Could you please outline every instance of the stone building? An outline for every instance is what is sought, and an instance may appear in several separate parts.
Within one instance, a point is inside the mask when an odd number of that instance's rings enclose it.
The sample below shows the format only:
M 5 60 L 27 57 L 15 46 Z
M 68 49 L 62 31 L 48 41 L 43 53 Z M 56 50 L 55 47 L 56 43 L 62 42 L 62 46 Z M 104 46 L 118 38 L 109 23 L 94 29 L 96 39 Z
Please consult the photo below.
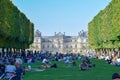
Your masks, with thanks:
M 33 49 L 41 51 L 48 51 L 53 52 L 68 53 L 68 52 L 75 53 L 79 53 L 83 50 L 88 48 L 88 44 L 87 31 L 83 31 L 83 30 L 78 33 L 78 36 L 68 36 L 64 34 L 66 33 L 60 33 L 62 32 L 57 33 L 55 32 L 54 36 L 42 36 L 40 31 L 38 30 L 36 30 L 34 36 L 34 43 L 31 45 L 31 49 Z

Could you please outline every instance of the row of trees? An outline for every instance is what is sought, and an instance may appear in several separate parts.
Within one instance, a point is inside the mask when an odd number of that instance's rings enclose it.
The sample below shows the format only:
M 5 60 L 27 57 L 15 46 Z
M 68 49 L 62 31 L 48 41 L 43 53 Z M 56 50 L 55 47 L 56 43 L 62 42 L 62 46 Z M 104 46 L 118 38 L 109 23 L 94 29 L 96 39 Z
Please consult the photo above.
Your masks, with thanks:
M 15 5 L 14 6 L 10 0 L 0 0 L 0 48 L 10 48 L 23 49 L 28 48 L 31 43 L 33 42 L 34 36 L 34 27 L 33 22 L 32 24 L 28 18 L 27 20 L 27 17 L 21 12 L 20 11 Z
M 119 49 L 120 47 L 120 0 L 112 0 L 109 4 L 105 9 L 100 11 L 93 19 L 90 23 L 89 21 L 88 28 L 88 40 L 90 44 L 93 47 L 91 48 L 98 49 L 115 49 L 115 48 Z

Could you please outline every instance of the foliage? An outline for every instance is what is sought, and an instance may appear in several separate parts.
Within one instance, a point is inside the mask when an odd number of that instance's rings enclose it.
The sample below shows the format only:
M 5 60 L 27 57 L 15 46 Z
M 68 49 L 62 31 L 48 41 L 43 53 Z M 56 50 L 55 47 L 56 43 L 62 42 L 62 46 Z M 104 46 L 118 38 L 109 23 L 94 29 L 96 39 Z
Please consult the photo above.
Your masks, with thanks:
M 32 24 L 28 18 L 27 20 L 27 17 L 21 12 L 19 10 L 15 5 L 14 6 L 10 0 L 0 0 L 0 47 L 15 48 L 27 48 L 29 45 L 30 44 L 33 42 L 33 38 L 34 32 L 33 34 L 34 28 L 33 22 Z
M 112 0 L 106 8 L 98 13 L 88 25 L 88 38 L 89 42 L 93 48 L 118 48 L 120 47 L 119 42 L 120 44 L 120 0 Z

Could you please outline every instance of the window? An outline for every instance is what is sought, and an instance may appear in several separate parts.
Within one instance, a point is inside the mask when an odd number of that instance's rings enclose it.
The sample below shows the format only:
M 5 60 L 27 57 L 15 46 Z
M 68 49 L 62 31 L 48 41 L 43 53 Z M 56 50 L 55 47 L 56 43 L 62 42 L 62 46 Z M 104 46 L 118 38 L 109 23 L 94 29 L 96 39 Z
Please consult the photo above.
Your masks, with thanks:
M 77 45 L 75 45 L 75 48 L 77 48 Z
M 52 45 L 52 48 L 54 48 L 54 45 Z
M 51 47 L 49 46 L 48 44 L 47 48 Z
M 38 42 L 38 39 L 36 39 L 36 42 Z
M 74 41 L 77 42 L 77 40 Z
M 66 45 L 66 48 L 68 48 L 68 45 Z
M 61 46 L 58 47 L 61 48 Z
M 86 39 L 86 42 L 88 42 L 88 39 Z
M 44 44 L 42 47 L 43 48 L 45 48 Z

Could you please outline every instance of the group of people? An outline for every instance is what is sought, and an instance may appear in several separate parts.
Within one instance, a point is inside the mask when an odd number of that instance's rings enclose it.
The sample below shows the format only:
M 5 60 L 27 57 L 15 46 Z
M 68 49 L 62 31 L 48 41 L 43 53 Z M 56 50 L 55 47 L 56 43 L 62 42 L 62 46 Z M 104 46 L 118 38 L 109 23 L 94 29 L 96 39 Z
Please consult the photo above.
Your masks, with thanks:
M 106 60 L 108 64 L 110 64 L 116 66 L 120 66 L 120 56 L 116 55 L 114 57 L 112 56 L 107 56 L 109 55 L 106 56 L 102 54 L 102 55 L 99 56 L 99 59 L 104 60 Z
M 22 75 L 25 73 L 25 69 L 26 69 L 30 70 L 31 68 L 31 66 L 27 67 L 28 68 L 23 68 L 22 65 L 22 61 L 24 61 L 24 63 L 31 64 L 29 63 L 33 63 L 38 60 L 42 62 L 40 63 L 44 64 L 39 66 L 38 65 L 38 69 L 42 70 L 40 69 L 52 68 L 56 68 L 59 66 L 55 63 L 57 62 L 54 63 L 50 63 L 52 62 L 56 61 L 60 62 L 58 61 L 64 61 L 64 63 L 71 66 L 75 66 L 77 65 L 76 60 L 80 60 L 81 63 L 79 63 L 79 70 L 80 70 L 84 71 L 89 69 L 90 68 L 95 67 L 95 64 L 90 61 L 91 58 L 94 58 L 90 56 L 89 58 L 85 56 L 81 56 L 80 54 L 72 54 L 74 53 L 66 54 L 58 53 L 54 54 L 47 52 L 44 53 L 35 51 L 36 52 L 28 51 L 26 53 L 24 52 L 21 53 L 23 54 L 18 57 L 12 57 L 8 58 L 4 57 L 5 58 L 0 58 L 0 77 L 1 75 L 0 80 L 3 77 L 7 78 L 11 78 L 11 76 L 14 77 L 15 80 L 21 80 Z M 115 65 L 116 65 L 120 64 L 120 59 L 118 56 L 116 60 L 118 62 L 113 62 L 113 58 L 107 57 L 105 57 L 101 56 L 100 59 L 104 59 L 105 60 L 109 63 Z M 115 74 L 114 74 L 112 78 L 114 78 Z M 114 79 L 112 80 L 116 80 L 118 79 Z
M 18 57 L 14 57 L 16 58 L 4 58 L 0 59 L 0 80 L 3 78 L 6 78 L 10 80 L 21 80 L 22 76 L 24 72 L 24 68 L 22 66 L 22 60 Z
M 88 68 L 96 67 L 94 66 L 96 65 L 92 63 L 88 57 L 83 57 L 82 63 L 79 65 L 80 70 L 85 71 L 83 70 L 88 70 Z

